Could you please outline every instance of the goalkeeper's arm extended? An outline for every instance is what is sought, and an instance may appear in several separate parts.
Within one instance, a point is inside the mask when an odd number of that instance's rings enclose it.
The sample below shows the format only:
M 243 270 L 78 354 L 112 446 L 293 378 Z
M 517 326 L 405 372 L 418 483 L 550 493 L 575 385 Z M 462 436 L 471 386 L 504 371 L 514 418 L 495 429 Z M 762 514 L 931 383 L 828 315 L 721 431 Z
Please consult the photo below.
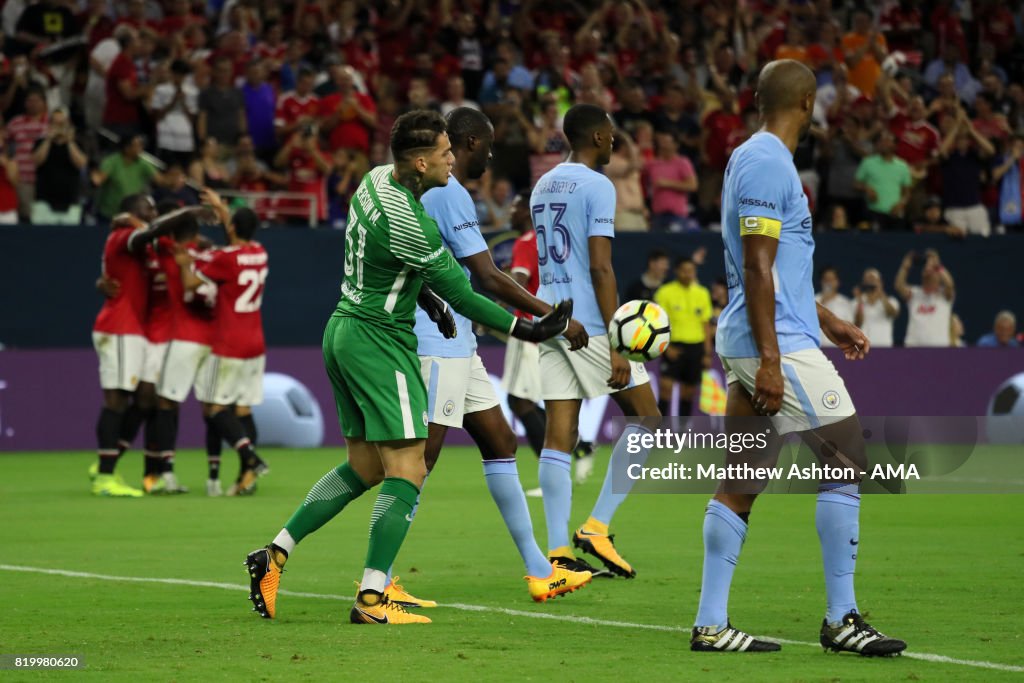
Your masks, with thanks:
M 473 291 L 467 278 L 449 254 L 447 259 L 421 271 L 423 278 L 434 292 L 449 303 L 457 312 L 478 323 L 500 331 L 506 331 L 509 335 L 525 341 L 538 342 L 563 334 L 567 328 L 572 314 L 572 300 L 560 301 L 546 316 L 536 320 L 528 320 L 514 317 L 511 313 L 487 298 Z

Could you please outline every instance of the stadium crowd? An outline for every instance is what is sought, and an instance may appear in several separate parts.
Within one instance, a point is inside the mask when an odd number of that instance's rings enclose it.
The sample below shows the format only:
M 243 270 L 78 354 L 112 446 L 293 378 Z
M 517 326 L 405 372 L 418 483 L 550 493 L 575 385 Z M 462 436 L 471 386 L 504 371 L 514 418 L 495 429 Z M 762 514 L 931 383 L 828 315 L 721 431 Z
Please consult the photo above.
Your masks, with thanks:
M 124 196 L 152 188 L 159 198 L 195 204 L 198 186 L 252 193 L 287 191 L 285 198 L 250 193 L 250 202 L 263 218 L 344 226 L 348 198 L 365 170 L 387 160 L 387 134 L 396 116 L 411 108 L 481 107 L 496 125 L 495 160 L 491 171 L 473 190 L 486 228 L 507 226 L 512 198 L 565 156 L 567 147 L 559 121 L 572 102 L 595 103 L 612 112 L 620 129 L 614 158 L 606 170 L 618 192 L 617 230 L 673 231 L 714 228 L 718 224 L 719 192 L 729 154 L 757 128 L 752 89 L 760 66 L 773 58 L 794 58 L 812 66 L 819 80 L 815 125 L 795 157 L 820 229 L 918 230 L 960 236 L 1020 229 L 1024 116 L 1022 13 L 994 0 L 898 0 L 857 7 L 849 3 L 769 1 L 631 0 L 616 2 L 449 0 L 215 0 L 207 3 L 184 0 L 7 0 L 2 11 L 4 40 L 0 74 L 0 106 L 4 122 L 0 222 L 79 223 L 87 201 L 86 218 L 109 219 Z

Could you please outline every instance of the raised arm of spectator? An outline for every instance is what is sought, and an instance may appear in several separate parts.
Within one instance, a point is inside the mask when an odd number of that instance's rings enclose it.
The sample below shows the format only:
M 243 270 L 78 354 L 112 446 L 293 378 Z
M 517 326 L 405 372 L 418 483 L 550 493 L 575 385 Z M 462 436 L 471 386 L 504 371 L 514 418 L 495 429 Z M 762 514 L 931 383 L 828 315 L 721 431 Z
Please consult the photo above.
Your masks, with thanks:
M 942 140 L 939 147 L 938 153 L 943 158 L 947 158 L 953 150 L 956 144 L 956 141 L 961 131 L 962 121 L 961 114 L 963 110 L 958 110 L 958 120 L 954 124 L 950 126 L 949 130 Z
M 937 274 L 939 278 L 944 297 L 949 301 L 953 301 L 955 294 L 955 285 L 952 277 L 948 270 L 942 264 L 938 252 L 933 249 L 928 249 L 926 257 L 925 268 L 934 270 Z
M 1016 150 L 1012 150 L 1006 154 L 1005 158 L 1001 164 L 993 167 L 992 172 L 994 182 L 999 182 L 1011 168 L 1019 162 L 1020 157 Z
M 594 28 L 603 23 L 614 4 L 612 0 L 604 0 L 600 7 L 595 11 L 589 13 L 586 20 L 575 33 L 574 39 L 575 46 L 579 47 Z
M 618 17 L 619 21 L 615 38 L 615 44 L 617 48 L 622 49 L 626 48 L 628 44 L 630 29 L 634 23 L 635 11 L 631 2 L 623 2 L 620 6 L 620 10 L 624 16 Z
M 993 156 L 996 151 L 995 147 L 989 139 L 978 131 L 974 125 L 965 115 L 964 126 L 977 146 L 981 156 L 987 158 Z
M 274 158 L 274 166 L 278 168 L 285 168 L 288 164 L 289 159 L 292 151 L 295 146 L 299 136 L 295 134 L 290 137 L 285 145 L 280 148 Z
M 912 251 L 905 255 L 897 272 L 894 283 L 896 291 L 900 297 L 907 301 L 911 298 L 912 293 L 907 281 L 908 273 L 914 259 L 914 252 Z
M 852 68 L 857 66 L 867 53 L 874 50 L 878 35 L 876 30 L 872 30 L 864 44 L 853 50 L 848 50 L 845 52 L 847 65 Z
M 219 222 L 226 227 L 230 226 L 231 222 L 231 216 L 230 211 L 220 195 L 210 188 L 204 188 L 200 193 L 200 201 L 211 209 Z
M 629 133 L 622 129 L 617 128 L 615 132 L 616 138 L 620 139 L 626 148 L 629 165 L 627 171 L 631 172 L 642 169 L 642 163 L 637 145 Z

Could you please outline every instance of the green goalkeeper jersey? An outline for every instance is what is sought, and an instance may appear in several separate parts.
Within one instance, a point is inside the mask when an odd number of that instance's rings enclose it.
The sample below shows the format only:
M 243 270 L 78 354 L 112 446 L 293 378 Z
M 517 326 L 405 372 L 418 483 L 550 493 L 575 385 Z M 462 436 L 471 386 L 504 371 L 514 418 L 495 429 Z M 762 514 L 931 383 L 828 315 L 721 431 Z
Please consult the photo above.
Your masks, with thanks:
M 393 178 L 393 164 L 375 167 L 365 176 L 351 199 L 346 236 L 344 272 L 336 315 L 361 319 L 397 332 L 412 334 L 417 298 L 424 282 L 461 314 L 492 329 L 509 332 L 516 320 L 510 313 L 488 299 L 473 292 L 466 276 L 449 251 L 443 246 L 437 225 L 410 191 Z

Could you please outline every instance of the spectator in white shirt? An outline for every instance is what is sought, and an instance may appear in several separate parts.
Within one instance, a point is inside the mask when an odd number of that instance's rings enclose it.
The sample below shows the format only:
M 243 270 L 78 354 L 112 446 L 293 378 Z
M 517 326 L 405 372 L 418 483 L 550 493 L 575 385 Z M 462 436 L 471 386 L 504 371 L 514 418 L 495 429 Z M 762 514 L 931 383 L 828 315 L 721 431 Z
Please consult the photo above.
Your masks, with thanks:
M 187 80 L 191 70 L 190 65 L 183 60 L 174 60 L 170 66 L 171 80 L 160 84 L 154 89 L 150 102 L 150 111 L 156 122 L 157 142 L 158 154 L 166 164 L 177 164 L 186 167 L 190 164 L 195 153 L 195 137 L 194 126 L 198 111 L 198 89 Z
M 854 303 L 855 309 L 854 324 L 864 332 L 873 348 L 893 347 L 893 323 L 900 310 L 899 300 L 885 292 L 880 272 L 874 268 L 868 268 L 863 274 L 861 284 L 854 288 Z
M 950 338 L 952 306 L 955 295 L 954 280 L 942 265 L 936 250 L 928 250 L 923 257 L 922 283 L 918 286 L 908 284 L 907 279 L 909 268 L 922 259 L 914 250 L 905 256 L 896 277 L 895 283 L 896 291 L 907 303 L 909 318 L 904 345 L 908 347 L 949 347 L 951 342 Z
M 819 273 L 820 292 L 815 296 L 815 300 L 843 321 L 853 322 L 854 317 L 854 309 L 852 300 L 839 292 L 840 281 L 837 269 L 827 265 Z M 822 347 L 835 347 L 823 334 L 820 342 Z

